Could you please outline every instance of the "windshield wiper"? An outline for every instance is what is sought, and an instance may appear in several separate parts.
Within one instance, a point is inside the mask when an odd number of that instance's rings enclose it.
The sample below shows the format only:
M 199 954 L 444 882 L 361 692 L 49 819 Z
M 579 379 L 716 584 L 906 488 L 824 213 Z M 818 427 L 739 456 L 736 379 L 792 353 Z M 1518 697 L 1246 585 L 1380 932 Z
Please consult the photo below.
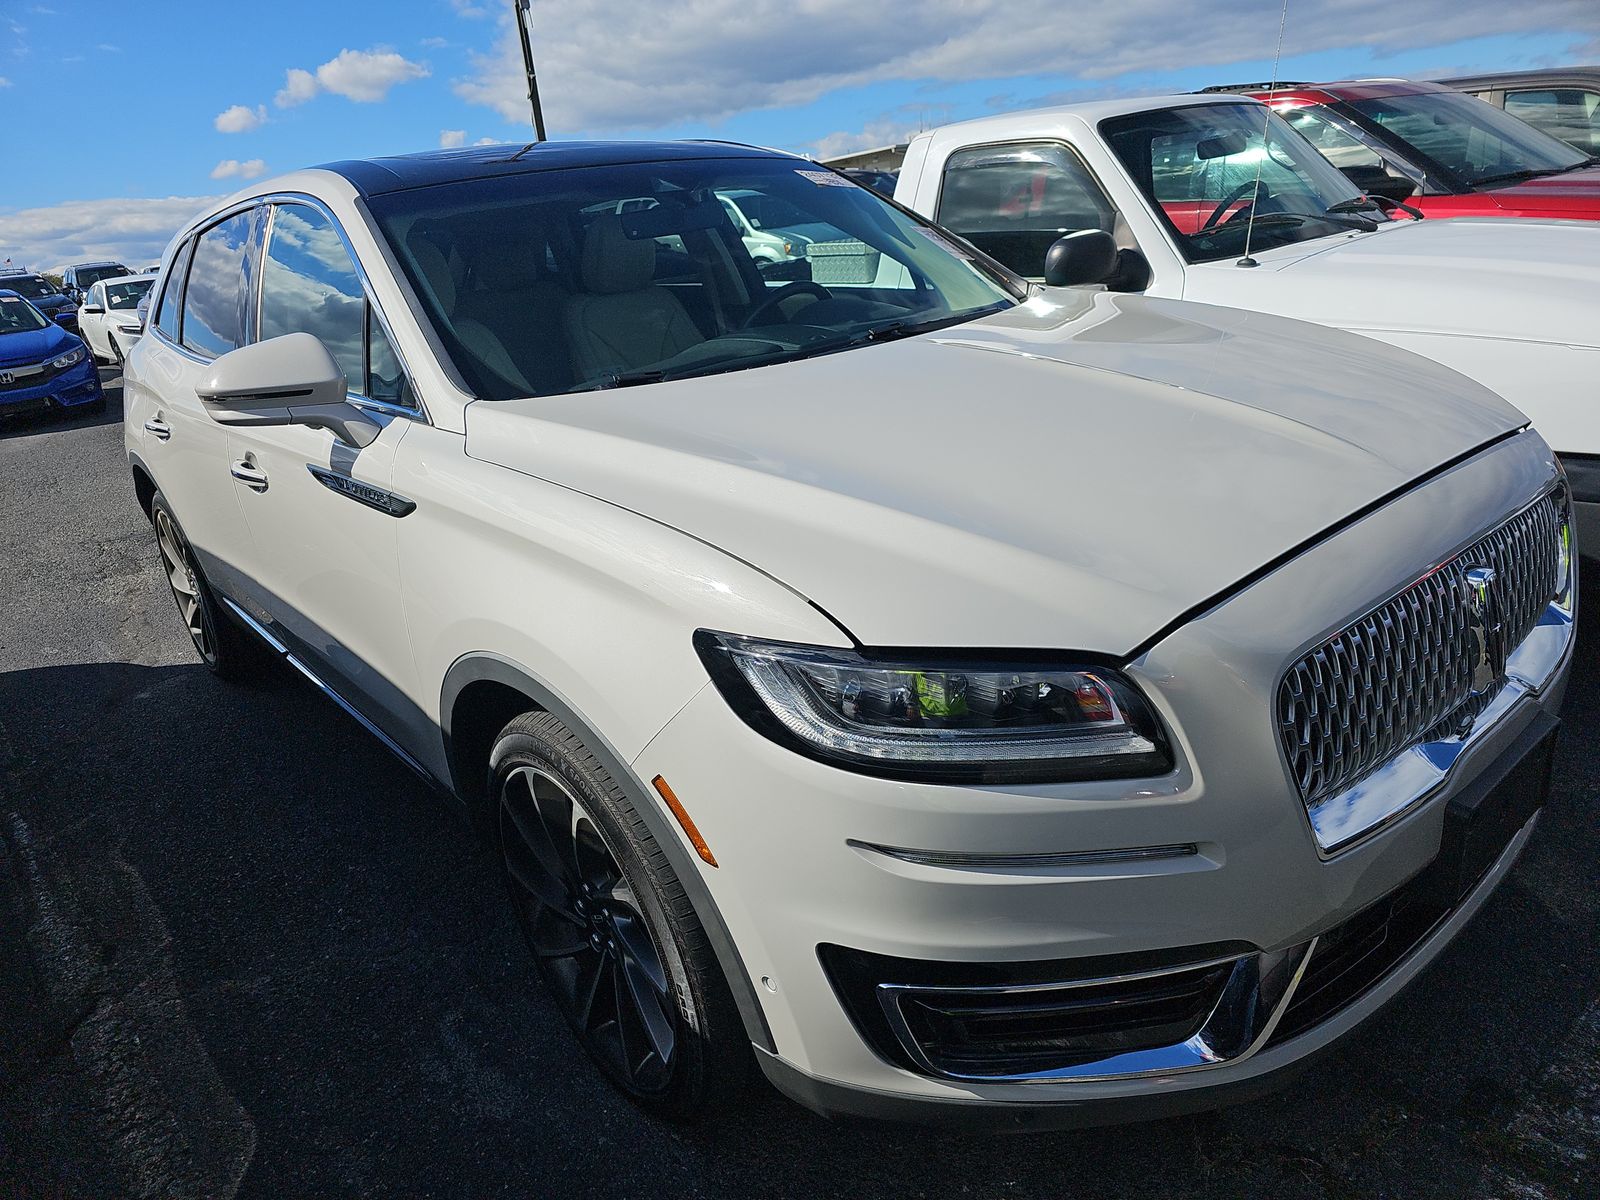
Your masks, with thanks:
M 1566 168 L 1552 168 L 1544 169 L 1524 168 L 1480 177 L 1470 181 L 1474 188 L 1490 184 L 1530 179 L 1558 173 Z
M 668 377 L 665 371 L 658 369 L 640 369 L 636 370 L 606 373 L 591 381 L 567 390 L 573 392 L 579 392 L 593 390 L 602 390 L 660 382 Z
M 1600 165 L 1600 155 L 1592 155 L 1571 164 L 1548 172 L 1546 174 L 1562 174 L 1577 170 Z

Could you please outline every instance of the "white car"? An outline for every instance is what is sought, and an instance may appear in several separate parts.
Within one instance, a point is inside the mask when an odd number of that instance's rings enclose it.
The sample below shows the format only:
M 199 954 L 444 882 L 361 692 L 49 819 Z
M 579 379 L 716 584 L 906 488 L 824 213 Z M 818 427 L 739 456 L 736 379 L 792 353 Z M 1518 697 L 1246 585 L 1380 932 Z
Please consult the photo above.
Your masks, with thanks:
M 1343 328 L 1425 355 L 1478 380 L 1520 408 L 1561 455 L 1573 480 L 1586 554 L 1600 555 L 1600 414 L 1595 381 L 1600 374 L 1600 223 L 1506 219 L 1411 220 L 1392 205 L 1367 199 L 1308 142 L 1259 102 L 1225 94 L 1123 99 L 1008 114 L 946 126 L 910 141 L 894 198 L 964 237 L 1026 277 L 1043 279 L 1046 250 L 1066 233 L 1080 233 L 1069 281 L 1279 314 Z M 1409 415 L 1394 401 L 1388 417 L 1405 421 Z M 1070 266 L 1065 249 L 1056 256 L 1058 269 Z
M 89 287 L 77 311 L 79 331 L 97 361 L 121 363 L 144 330 L 138 308 L 157 276 L 152 273 L 136 275 L 115 277 L 95 282 Z
M 198 653 L 219 676 L 247 673 L 256 652 L 282 655 L 493 838 L 537 974 L 601 1070 L 646 1109 L 682 1116 L 734 1100 L 751 1058 L 780 1089 L 820 1111 L 1013 1126 L 1092 1123 L 1204 1106 L 1269 1086 L 1370 1016 L 1438 955 L 1508 871 L 1535 829 L 1574 643 L 1568 485 L 1548 447 L 1513 408 L 1469 380 L 1381 343 L 1255 313 L 1073 289 L 1030 289 L 932 227 L 799 158 L 721 144 L 547 144 L 339 163 L 257 184 L 189 221 L 168 249 L 149 327 L 125 365 L 126 451 L 172 592 Z M 713 193 L 758 190 L 860 240 L 877 258 L 866 282 L 766 281 Z

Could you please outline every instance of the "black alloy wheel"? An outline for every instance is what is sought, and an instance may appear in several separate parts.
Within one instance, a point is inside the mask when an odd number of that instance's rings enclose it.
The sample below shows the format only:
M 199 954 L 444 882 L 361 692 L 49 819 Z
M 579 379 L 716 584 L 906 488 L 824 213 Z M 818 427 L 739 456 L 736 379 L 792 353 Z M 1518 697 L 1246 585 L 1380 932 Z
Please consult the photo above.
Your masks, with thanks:
M 605 1073 L 630 1096 L 645 1102 L 665 1095 L 673 1086 L 683 1034 L 681 1017 L 665 961 L 640 900 L 596 820 L 561 778 L 537 766 L 519 762 L 499 777 L 499 827 L 505 873 L 517 915 L 540 972 L 561 1011 Z

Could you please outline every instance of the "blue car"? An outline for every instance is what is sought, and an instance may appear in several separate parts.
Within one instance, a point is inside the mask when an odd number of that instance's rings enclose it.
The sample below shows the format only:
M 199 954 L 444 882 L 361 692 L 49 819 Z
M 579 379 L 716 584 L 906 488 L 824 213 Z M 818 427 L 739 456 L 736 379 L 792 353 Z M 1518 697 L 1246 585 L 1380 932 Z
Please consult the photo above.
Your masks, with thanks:
M 27 299 L 10 290 L 0 289 L 0 417 L 29 413 L 56 411 L 104 412 L 106 401 L 92 357 L 82 339 L 48 319 Z
M 43 276 L 29 272 L 0 273 L 0 290 L 12 291 L 28 300 L 45 316 L 68 329 L 77 332 L 78 323 L 76 302 L 60 287 L 51 283 Z

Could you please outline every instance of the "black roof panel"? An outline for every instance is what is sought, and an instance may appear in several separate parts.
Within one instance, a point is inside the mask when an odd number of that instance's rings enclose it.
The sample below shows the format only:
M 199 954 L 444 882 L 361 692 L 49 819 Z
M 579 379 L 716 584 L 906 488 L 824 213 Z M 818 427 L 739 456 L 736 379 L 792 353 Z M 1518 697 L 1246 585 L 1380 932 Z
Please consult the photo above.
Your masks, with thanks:
M 657 161 L 680 161 L 696 159 L 782 156 L 779 152 L 725 142 L 703 141 L 549 141 L 541 143 L 480 146 L 321 164 L 320 168 L 343 176 L 364 195 L 374 195 L 451 182 L 530 173 L 546 170 Z

